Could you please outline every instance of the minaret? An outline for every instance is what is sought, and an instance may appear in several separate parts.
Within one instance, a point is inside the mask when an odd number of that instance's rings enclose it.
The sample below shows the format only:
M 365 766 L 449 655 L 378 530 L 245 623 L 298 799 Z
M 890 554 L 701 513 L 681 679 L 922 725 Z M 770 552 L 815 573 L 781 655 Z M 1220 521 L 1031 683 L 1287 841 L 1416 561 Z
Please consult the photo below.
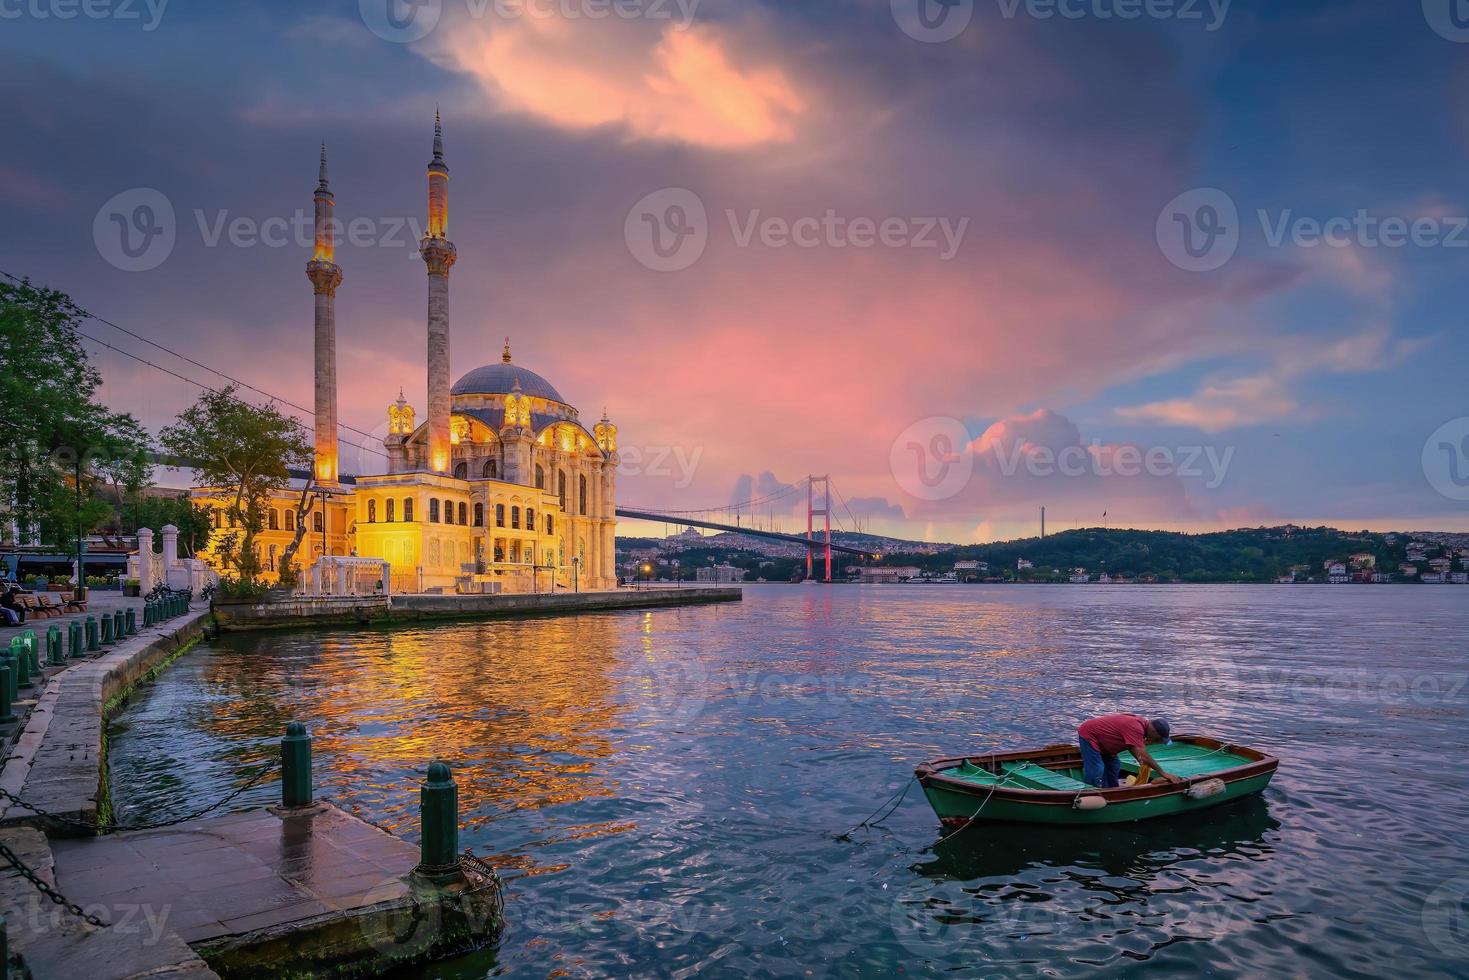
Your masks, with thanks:
M 337 431 L 336 367 L 335 348 L 335 295 L 344 275 L 334 261 L 334 196 L 329 189 L 325 144 L 321 150 L 319 181 L 314 197 L 314 256 L 307 264 L 306 273 L 315 290 L 315 320 L 314 343 L 315 381 L 314 474 L 318 483 L 332 485 L 338 482 L 339 457 Z
M 444 160 L 441 120 L 436 109 L 432 160 L 428 166 L 428 226 L 419 251 L 427 266 L 428 282 L 427 352 L 427 465 L 430 470 L 441 473 L 449 472 L 451 460 L 448 276 L 457 258 L 455 247 L 446 237 L 448 171 Z

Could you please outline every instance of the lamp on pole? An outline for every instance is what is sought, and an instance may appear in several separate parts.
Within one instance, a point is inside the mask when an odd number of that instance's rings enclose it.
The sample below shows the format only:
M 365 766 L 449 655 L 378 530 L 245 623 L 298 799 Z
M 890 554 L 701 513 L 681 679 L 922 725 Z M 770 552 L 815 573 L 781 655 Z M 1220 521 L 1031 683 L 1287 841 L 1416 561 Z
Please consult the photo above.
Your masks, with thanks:
M 573 569 L 573 574 L 574 592 L 579 592 L 579 570 L 582 563 L 582 559 L 580 555 L 576 555 L 571 558 Z

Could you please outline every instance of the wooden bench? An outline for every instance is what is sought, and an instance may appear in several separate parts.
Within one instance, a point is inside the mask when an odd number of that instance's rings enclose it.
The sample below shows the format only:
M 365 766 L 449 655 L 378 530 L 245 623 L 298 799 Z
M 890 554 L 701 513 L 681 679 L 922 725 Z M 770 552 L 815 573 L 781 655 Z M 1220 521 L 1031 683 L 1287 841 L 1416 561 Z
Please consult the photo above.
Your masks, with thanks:
M 64 611 L 69 612 L 86 612 L 87 608 L 87 601 L 83 599 L 77 599 L 75 593 L 71 592 L 62 592 L 60 595 Z

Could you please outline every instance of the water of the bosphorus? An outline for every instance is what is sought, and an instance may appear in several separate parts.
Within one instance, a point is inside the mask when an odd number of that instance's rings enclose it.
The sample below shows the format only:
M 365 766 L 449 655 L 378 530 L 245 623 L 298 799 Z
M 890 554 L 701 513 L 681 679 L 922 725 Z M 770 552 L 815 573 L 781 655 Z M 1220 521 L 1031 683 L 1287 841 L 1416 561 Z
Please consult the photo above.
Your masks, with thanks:
M 305 720 L 314 736 L 316 794 L 415 841 L 419 779 L 431 759 L 450 762 L 460 787 L 462 842 L 499 866 L 507 880 L 507 925 L 498 947 L 418 968 L 419 977 L 952 976 L 1464 976 L 1469 969 L 1469 655 L 1469 589 L 1446 586 L 770 586 L 747 587 L 741 604 L 387 629 L 228 634 L 193 650 L 138 693 L 111 727 L 110 774 L 120 820 L 175 816 L 225 793 L 276 751 L 286 721 Z M 904 787 L 917 763 L 936 757 L 1071 741 L 1078 721 L 1116 709 L 1169 715 L 1176 731 L 1215 734 L 1280 756 L 1280 772 L 1263 796 L 1177 819 L 1092 829 L 978 825 L 937 848 L 940 826 L 916 786 L 882 825 L 839 837 Z M 280 784 L 271 780 L 233 802 L 234 809 L 274 803 Z

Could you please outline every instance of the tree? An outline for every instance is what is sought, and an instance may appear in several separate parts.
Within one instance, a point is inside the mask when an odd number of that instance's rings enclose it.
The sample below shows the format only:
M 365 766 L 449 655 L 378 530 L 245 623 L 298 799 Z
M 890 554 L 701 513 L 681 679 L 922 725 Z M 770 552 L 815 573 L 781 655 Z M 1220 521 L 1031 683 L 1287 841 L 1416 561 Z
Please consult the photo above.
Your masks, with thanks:
M 253 540 L 263 527 L 270 497 L 289 486 L 289 468 L 309 466 L 313 447 L 300 423 L 271 406 L 256 406 L 239 399 L 235 385 L 216 391 L 207 391 L 159 435 L 164 450 L 180 462 L 194 469 L 196 486 L 218 490 L 230 497 L 225 512 L 238 533 L 225 535 L 216 545 L 222 559 L 234 568 L 241 581 L 253 585 L 262 568 Z
M 132 416 L 112 413 L 93 400 L 102 379 L 83 350 L 77 329 L 84 316 L 64 293 L 34 286 L 28 281 L 0 284 L 0 414 L 9 430 L 0 461 L 0 498 L 26 539 L 38 535 L 45 543 L 66 547 L 107 521 L 112 509 L 94 498 L 98 486 L 110 470 L 120 480 L 133 481 L 138 468 L 146 464 L 148 448 L 147 434 Z

